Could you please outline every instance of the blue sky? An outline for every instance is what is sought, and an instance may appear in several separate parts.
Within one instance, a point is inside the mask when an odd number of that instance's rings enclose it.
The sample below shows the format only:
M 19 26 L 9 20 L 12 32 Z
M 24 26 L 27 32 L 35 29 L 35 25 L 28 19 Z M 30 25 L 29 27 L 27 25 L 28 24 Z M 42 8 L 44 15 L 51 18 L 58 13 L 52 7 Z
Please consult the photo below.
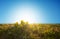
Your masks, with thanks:
M 33 17 L 31 20 L 35 20 L 35 23 L 60 23 L 60 7 L 59 6 L 60 6 L 60 3 L 59 3 L 60 1 L 59 0 L 15 0 L 15 1 L 13 0 L 8 1 L 8 0 L 5 1 L 0 1 L 0 23 L 12 23 L 21 19 L 21 16 L 25 15 L 26 13 L 23 13 L 23 15 L 22 15 L 21 11 L 24 12 L 24 10 L 26 10 L 26 9 L 29 10 L 31 13 L 28 13 L 28 14 L 31 14 L 30 16 Z M 32 9 L 30 10 L 30 9 Z M 34 16 L 34 17 L 33 16 Z M 29 18 L 29 17 L 28 18 Z

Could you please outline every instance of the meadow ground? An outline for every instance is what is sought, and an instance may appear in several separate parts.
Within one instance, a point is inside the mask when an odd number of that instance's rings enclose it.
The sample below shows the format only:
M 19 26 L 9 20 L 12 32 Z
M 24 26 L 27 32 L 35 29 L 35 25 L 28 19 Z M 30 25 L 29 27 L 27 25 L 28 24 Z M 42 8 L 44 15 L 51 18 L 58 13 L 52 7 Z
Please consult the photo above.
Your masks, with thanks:
M 17 23 L 11 24 L 0 24 L 0 39 L 60 39 L 60 24 L 30 24 L 21 22 L 23 23 L 19 24 Z

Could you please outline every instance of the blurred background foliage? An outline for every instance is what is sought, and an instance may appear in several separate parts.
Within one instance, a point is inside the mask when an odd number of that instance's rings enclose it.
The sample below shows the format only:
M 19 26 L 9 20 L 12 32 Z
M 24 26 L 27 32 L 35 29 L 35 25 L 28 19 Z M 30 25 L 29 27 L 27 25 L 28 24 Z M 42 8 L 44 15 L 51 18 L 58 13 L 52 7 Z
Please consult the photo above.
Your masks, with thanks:
M 28 22 L 24 22 L 23 19 L 20 24 L 17 22 L 13 24 L 0 24 L 0 39 L 60 39 L 60 24 L 29 24 Z

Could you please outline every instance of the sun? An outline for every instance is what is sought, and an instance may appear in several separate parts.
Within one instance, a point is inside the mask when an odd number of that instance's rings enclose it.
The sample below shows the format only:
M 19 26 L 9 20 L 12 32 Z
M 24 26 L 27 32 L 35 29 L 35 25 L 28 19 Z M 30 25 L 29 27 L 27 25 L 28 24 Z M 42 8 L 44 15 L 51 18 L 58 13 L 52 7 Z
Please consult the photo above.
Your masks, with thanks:
M 19 24 L 22 19 L 24 22 L 29 22 L 29 24 L 34 23 L 35 22 L 34 17 L 29 14 L 23 14 L 21 18 L 20 17 L 20 21 L 19 19 L 18 22 Z
M 37 20 L 34 19 L 36 19 L 35 16 L 34 12 L 35 13 L 33 9 L 31 8 L 30 8 L 26 7 L 28 8 L 24 7 L 26 8 L 21 8 L 21 10 L 18 10 L 18 14 L 19 12 L 18 16 L 17 20 L 18 18 L 18 23 L 20 19 L 21 20 L 24 20 L 26 22 L 33 23 Z
M 25 10 L 27 11 L 23 10 L 20 15 L 19 13 L 16 21 L 18 21 L 19 24 L 21 20 L 26 21 L 24 22 L 29 22 L 29 24 L 36 22 L 35 21 L 35 16 L 31 11 Z
M 34 13 L 37 13 L 35 9 L 33 7 L 29 6 L 23 6 L 21 7 L 15 7 L 10 13 L 12 12 L 13 17 L 11 17 L 15 20 L 13 21 L 16 22 L 20 23 L 21 20 L 24 20 L 25 22 L 34 23 L 36 22 L 36 14 Z

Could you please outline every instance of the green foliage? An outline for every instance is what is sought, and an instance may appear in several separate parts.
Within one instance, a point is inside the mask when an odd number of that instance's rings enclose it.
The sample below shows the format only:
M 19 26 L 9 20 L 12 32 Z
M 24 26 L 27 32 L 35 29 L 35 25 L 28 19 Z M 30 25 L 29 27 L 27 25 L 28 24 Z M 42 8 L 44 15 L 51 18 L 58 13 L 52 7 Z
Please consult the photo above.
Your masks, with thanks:
M 19 25 L 17 21 L 15 24 L 0 24 L 0 39 L 60 39 L 60 24 L 28 24 L 28 22 L 21 21 L 21 25 L 20 23 Z M 22 26 L 22 27 L 21 28 L 21 26 Z

